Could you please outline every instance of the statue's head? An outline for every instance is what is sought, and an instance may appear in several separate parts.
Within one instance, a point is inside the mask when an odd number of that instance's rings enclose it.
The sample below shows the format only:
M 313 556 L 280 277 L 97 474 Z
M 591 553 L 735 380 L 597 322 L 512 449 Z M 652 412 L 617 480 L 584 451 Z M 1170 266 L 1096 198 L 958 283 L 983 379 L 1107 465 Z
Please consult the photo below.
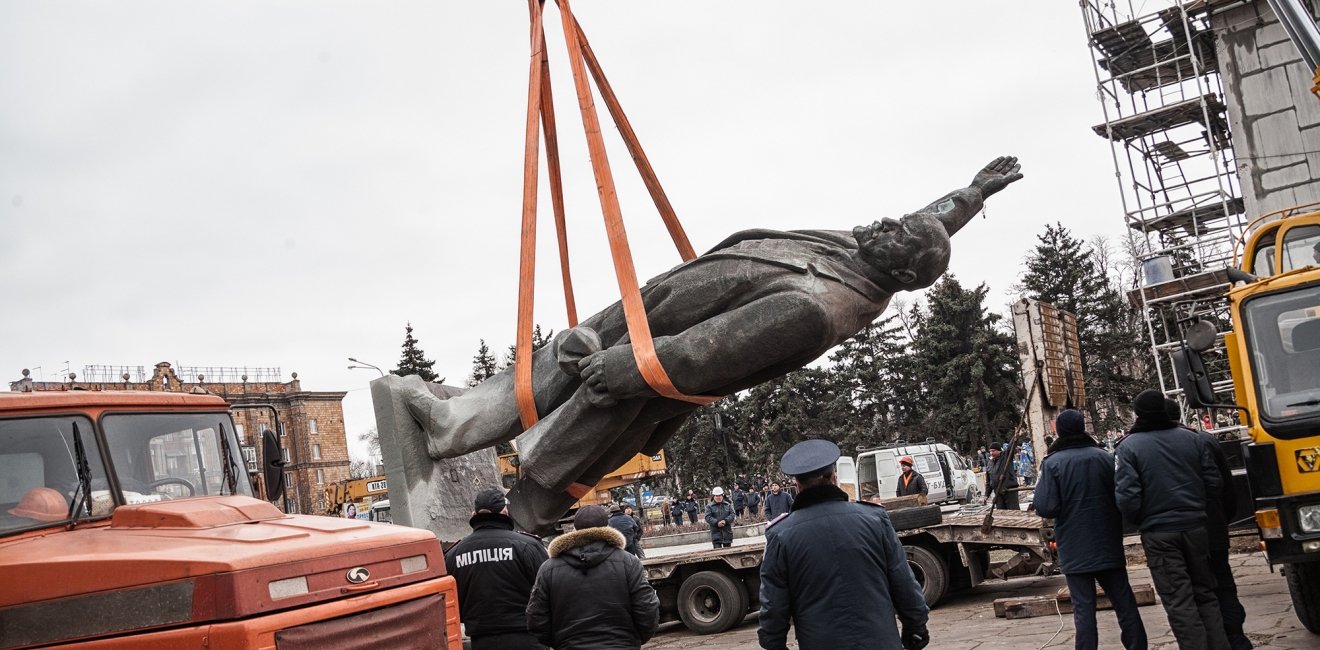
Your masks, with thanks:
M 927 214 L 909 214 L 898 220 L 886 218 L 866 226 L 859 226 L 853 229 L 854 236 L 858 242 L 860 257 L 881 275 L 895 283 L 899 289 L 914 290 L 931 286 L 947 269 L 950 253 L 950 238 L 943 224 L 934 216 Z

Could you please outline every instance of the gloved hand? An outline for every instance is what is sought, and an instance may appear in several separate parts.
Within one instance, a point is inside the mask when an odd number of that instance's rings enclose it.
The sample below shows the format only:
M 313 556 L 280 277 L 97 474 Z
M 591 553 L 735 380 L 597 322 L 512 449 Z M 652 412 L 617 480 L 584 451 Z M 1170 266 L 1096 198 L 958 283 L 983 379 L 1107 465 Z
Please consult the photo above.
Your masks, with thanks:
M 930 640 L 930 636 L 926 627 L 924 626 L 914 628 L 905 626 L 901 638 L 902 644 L 905 650 L 920 650 L 928 645 Z

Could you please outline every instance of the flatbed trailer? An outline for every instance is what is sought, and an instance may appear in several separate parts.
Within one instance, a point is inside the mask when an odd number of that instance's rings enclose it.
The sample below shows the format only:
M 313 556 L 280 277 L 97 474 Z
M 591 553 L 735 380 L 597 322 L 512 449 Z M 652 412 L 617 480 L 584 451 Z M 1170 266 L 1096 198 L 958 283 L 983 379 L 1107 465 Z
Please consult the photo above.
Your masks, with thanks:
M 1046 575 L 1056 570 L 1057 558 L 1053 548 L 1052 522 L 1030 513 L 995 511 L 991 527 L 983 531 L 984 512 L 964 512 L 942 516 L 937 523 L 897 531 L 927 603 L 933 608 L 949 591 L 969 589 L 992 577 L 1003 579 L 1024 575 Z M 659 596 L 662 622 L 680 621 L 699 635 L 723 632 L 739 624 L 748 613 L 759 611 L 760 569 L 765 547 L 764 536 L 755 541 L 719 549 L 708 549 L 642 559 L 647 577 Z M 991 562 L 991 551 L 1013 551 L 1008 559 Z M 890 517 L 902 522 L 904 510 L 893 510 Z

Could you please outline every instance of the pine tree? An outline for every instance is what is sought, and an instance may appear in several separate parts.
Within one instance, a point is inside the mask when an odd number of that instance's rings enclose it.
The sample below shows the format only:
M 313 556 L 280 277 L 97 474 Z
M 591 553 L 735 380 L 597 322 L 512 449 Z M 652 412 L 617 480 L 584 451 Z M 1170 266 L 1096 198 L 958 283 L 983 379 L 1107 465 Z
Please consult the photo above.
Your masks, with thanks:
M 1087 409 L 1092 426 L 1097 433 L 1123 427 L 1128 404 L 1133 396 L 1151 383 L 1152 367 L 1144 341 L 1141 313 L 1124 299 L 1120 278 L 1109 267 L 1108 249 L 1085 245 L 1060 224 L 1054 224 L 1038 237 L 1039 243 L 1023 263 L 1027 270 L 1014 290 L 1072 313 L 1077 317 L 1079 342 L 1082 354 L 1082 367 L 1088 400 Z
M 406 335 L 402 346 L 402 354 L 397 368 L 391 371 L 392 374 L 400 376 L 416 375 L 429 382 L 436 381 L 438 376 L 433 372 L 434 361 L 425 358 L 424 352 L 419 348 L 417 340 L 412 336 L 413 329 L 409 321 L 406 326 Z M 443 384 L 443 378 L 438 381 Z
M 473 358 L 472 371 L 466 384 L 470 387 L 475 387 L 498 372 L 497 362 L 484 339 L 480 339 L 480 346 L 478 352 Z
M 930 410 L 919 431 L 964 451 L 1008 434 L 1020 420 L 1019 406 L 1022 396 L 1015 338 L 1000 327 L 1002 317 L 986 310 L 983 302 L 989 288 L 983 284 L 972 290 L 963 289 L 955 277 L 947 275 L 927 293 L 928 309 L 920 324 L 912 348 L 918 361 Z
M 553 338 L 554 332 L 552 329 L 548 335 L 543 335 L 540 325 L 535 324 L 532 333 L 532 351 L 534 352 L 549 344 Z M 504 355 L 499 370 L 510 367 L 515 363 L 517 354 L 516 343 L 509 345 Z

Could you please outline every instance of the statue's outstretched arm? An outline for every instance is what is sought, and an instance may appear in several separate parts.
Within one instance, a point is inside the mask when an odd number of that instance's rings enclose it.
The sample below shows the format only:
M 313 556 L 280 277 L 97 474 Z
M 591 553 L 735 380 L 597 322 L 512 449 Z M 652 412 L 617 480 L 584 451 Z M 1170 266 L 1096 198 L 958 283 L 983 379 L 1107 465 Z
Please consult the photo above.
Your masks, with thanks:
M 918 212 L 935 215 L 943 224 L 947 232 L 952 235 L 962 228 L 983 206 L 984 200 L 1022 178 L 1021 168 L 1016 157 L 1002 156 L 992 161 L 976 174 L 968 187 L 953 191 Z

